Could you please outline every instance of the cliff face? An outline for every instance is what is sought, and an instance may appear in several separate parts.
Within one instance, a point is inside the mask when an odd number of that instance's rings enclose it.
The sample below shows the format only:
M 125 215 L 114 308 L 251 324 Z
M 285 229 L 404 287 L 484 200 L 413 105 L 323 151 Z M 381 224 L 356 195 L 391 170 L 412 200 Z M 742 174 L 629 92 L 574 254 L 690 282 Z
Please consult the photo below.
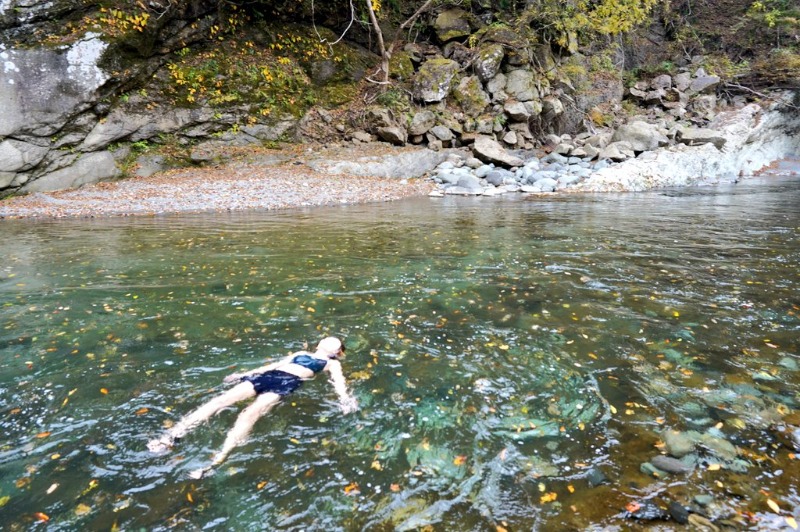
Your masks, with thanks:
M 0 93 L 0 194 L 66 188 L 116 177 L 140 164 L 157 148 L 161 153 L 152 172 L 168 164 L 202 163 L 213 158 L 215 148 L 297 139 L 370 141 L 378 139 L 397 144 L 424 144 L 434 148 L 469 144 L 478 135 L 491 135 L 509 148 L 529 149 L 541 144 L 547 134 L 573 133 L 615 123 L 620 112 L 627 66 L 654 76 L 667 61 L 674 66 L 684 60 L 668 43 L 677 20 L 686 20 L 680 9 L 657 13 L 651 26 L 627 37 L 627 46 L 580 40 L 567 27 L 556 37 L 537 27 L 536 14 L 529 5 L 525 16 L 502 18 L 488 7 L 473 11 L 447 6 L 430 11 L 418 20 L 416 42 L 398 46 L 391 58 L 391 86 L 376 85 L 363 81 L 380 59 L 358 45 L 340 39 L 348 19 L 330 6 L 316 15 L 338 26 L 336 32 L 311 23 L 298 11 L 296 20 L 278 20 L 276 13 L 289 12 L 277 2 L 258 4 L 260 10 L 201 2 L 126 4 L 114 9 L 79 0 L 0 0 L 0 55 L 3 70 Z M 358 37 L 369 45 L 364 33 L 353 30 L 344 37 Z M 708 52 L 697 39 L 693 51 Z

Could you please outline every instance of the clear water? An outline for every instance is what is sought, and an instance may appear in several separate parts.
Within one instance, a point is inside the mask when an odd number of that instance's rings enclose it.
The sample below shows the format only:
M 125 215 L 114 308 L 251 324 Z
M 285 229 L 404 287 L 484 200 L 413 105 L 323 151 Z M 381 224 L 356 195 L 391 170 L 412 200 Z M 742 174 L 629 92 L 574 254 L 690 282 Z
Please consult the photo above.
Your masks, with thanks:
M 701 510 L 714 519 L 736 518 L 747 527 L 778 526 L 800 506 L 798 462 L 772 429 L 800 407 L 800 208 L 800 179 L 750 182 L 730 187 L 620 195 L 557 197 L 540 200 L 450 198 L 277 213 L 0 223 L 0 529 L 9 530 L 137 529 L 282 530 L 554 530 L 645 526 L 624 516 L 625 505 L 636 500 L 690 504 L 696 495 L 712 495 L 714 504 Z M 205 464 L 235 419 L 237 409 L 228 409 L 183 439 L 170 455 L 152 456 L 144 444 L 175 420 L 225 388 L 221 379 L 236 369 L 250 369 L 329 334 L 346 337 L 345 371 L 362 407 L 356 415 L 340 416 L 330 384 L 319 376 L 256 425 L 251 441 L 236 450 L 214 477 L 189 480 L 186 472 Z M 715 469 L 713 452 L 692 474 L 656 479 L 640 471 L 641 464 L 659 453 L 659 436 L 664 429 L 707 431 L 738 446 L 747 470 Z M 771 510 L 766 499 L 779 503 L 783 517 Z

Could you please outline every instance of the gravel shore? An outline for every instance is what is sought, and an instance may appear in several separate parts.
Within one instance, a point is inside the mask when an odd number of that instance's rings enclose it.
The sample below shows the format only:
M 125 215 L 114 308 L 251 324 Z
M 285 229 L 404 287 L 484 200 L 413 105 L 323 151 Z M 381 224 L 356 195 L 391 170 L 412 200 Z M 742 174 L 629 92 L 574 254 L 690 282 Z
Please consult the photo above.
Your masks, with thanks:
M 175 213 L 237 211 L 255 209 L 271 210 L 298 207 L 390 201 L 413 196 L 427 195 L 433 188 L 432 182 L 420 179 L 402 180 L 372 177 L 360 177 L 314 171 L 292 157 L 276 157 L 285 161 L 276 164 L 264 164 L 251 160 L 235 160 L 218 167 L 184 169 L 165 172 L 148 177 L 138 177 L 86 186 L 73 190 L 32 194 L 0 200 L 0 219 L 152 215 Z

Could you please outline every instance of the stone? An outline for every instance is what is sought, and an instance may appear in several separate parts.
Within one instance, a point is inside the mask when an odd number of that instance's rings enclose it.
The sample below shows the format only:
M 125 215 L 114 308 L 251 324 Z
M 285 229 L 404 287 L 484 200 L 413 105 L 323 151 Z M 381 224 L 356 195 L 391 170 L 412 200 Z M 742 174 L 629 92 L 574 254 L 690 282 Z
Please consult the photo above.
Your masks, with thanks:
M 692 472 L 695 468 L 693 464 L 688 464 L 683 461 L 668 456 L 658 455 L 649 460 L 651 464 L 660 469 L 669 473 L 678 474 L 684 474 Z
M 529 70 L 518 69 L 510 71 L 507 75 L 506 84 L 504 90 L 508 95 L 517 100 L 523 102 L 539 99 L 539 93 L 534 82 L 534 74 Z
M 448 152 L 438 152 L 427 148 L 414 147 L 401 150 L 394 153 L 333 160 L 322 158 L 318 159 L 314 158 L 305 160 L 307 166 L 315 171 L 334 174 L 341 174 L 359 176 L 369 176 L 400 179 L 420 177 L 431 172 L 440 164 L 447 159 Z
M 444 142 L 448 142 L 454 139 L 455 137 L 452 131 L 448 128 L 442 125 L 437 125 L 430 129 L 430 133 L 440 140 Z
M 477 57 L 475 61 L 475 71 L 480 80 L 484 83 L 491 81 L 498 75 L 505 53 L 503 45 L 498 43 L 484 43 L 479 47 Z
M 636 157 L 631 144 L 625 141 L 620 141 L 618 142 L 613 142 L 599 151 L 598 157 L 602 159 L 608 159 L 617 162 Z
M 24 185 L 21 190 L 25 192 L 42 192 L 76 188 L 82 185 L 94 183 L 119 177 L 121 173 L 115 163 L 113 155 L 108 151 L 83 154 L 71 165 L 51 173 L 42 176 Z
M 368 143 L 372 141 L 372 136 L 368 133 L 362 130 L 357 130 L 352 133 L 352 138 L 360 142 Z
M 478 136 L 475 141 L 473 147 L 473 152 L 475 157 L 487 163 L 495 163 L 502 166 L 511 167 L 522 166 L 525 162 L 521 159 L 508 153 L 498 142 L 491 138 L 486 136 Z
M 406 129 L 399 126 L 391 126 L 389 127 L 381 127 L 376 130 L 377 135 L 380 139 L 395 145 L 401 146 L 406 144 L 408 138 Z
M 455 8 L 446 10 L 440 13 L 436 18 L 434 22 L 433 27 L 438 39 L 442 44 L 457 38 L 470 36 L 471 31 L 469 20 L 469 14 L 464 10 Z
M 509 102 L 504 105 L 503 109 L 510 119 L 517 122 L 527 122 L 531 115 L 529 110 L 523 102 Z
M 28 170 L 39 164 L 49 152 L 49 148 L 11 139 L 6 139 L 0 143 L 0 172 L 15 172 Z
M 562 142 L 557 145 L 553 148 L 553 152 L 562 155 L 569 155 L 574 148 L 575 147 L 570 144 Z
M 365 118 L 369 125 L 368 130 L 374 130 L 378 128 L 389 127 L 395 126 L 396 124 L 391 110 L 385 107 L 378 107 L 374 106 L 367 109 Z
M 9 187 L 14 181 L 17 175 L 16 173 L 10 172 L 0 171 L 0 190 Z
M 412 94 L 415 100 L 431 103 L 441 101 L 446 98 L 450 91 L 453 80 L 459 71 L 459 66 L 457 62 L 447 59 L 440 58 L 436 59 L 431 59 L 423 63 L 413 80 L 412 89 Z
M 460 105 L 465 114 L 471 117 L 478 117 L 490 103 L 490 98 L 483 89 L 479 79 L 475 76 L 469 76 L 462 79 L 454 90 L 453 95 L 455 99 Z
M 513 146 L 517 144 L 518 142 L 517 134 L 513 131 L 508 131 L 503 137 L 502 141 L 509 145 Z
M 486 83 L 486 89 L 490 94 L 494 95 L 501 92 L 506 95 L 505 89 L 507 82 L 507 78 L 503 73 L 498 73 L 495 77 Z
M 700 438 L 700 434 L 694 431 L 690 431 L 684 432 L 672 430 L 666 430 L 661 433 L 661 439 L 664 443 L 665 449 L 670 456 L 677 458 L 681 458 L 693 452 L 697 443 Z
M 715 94 L 705 94 L 694 97 L 689 106 L 689 110 L 699 116 L 707 120 L 712 120 L 714 117 L 717 104 L 717 98 Z
M 686 92 L 690 94 L 697 94 L 705 92 L 710 92 L 718 86 L 721 79 L 717 76 L 711 76 L 703 75 L 705 76 L 696 77 L 692 79 L 689 87 Z
M 143 155 L 137 158 L 136 163 L 135 175 L 141 177 L 147 177 L 159 172 L 166 170 L 169 167 L 164 156 L 158 155 Z
M 547 178 L 539 179 L 532 184 L 533 188 L 538 192 L 552 192 L 556 190 L 558 186 L 558 183 L 556 179 L 545 177 Z
M 431 110 L 421 110 L 414 114 L 414 116 L 409 127 L 409 135 L 423 135 L 429 131 L 436 123 L 436 116 Z
M 653 150 L 659 147 L 667 146 L 670 140 L 663 134 L 659 130 L 657 126 L 641 121 L 634 121 L 627 124 L 622 125 L 616 130 L 611 139 L 612 142 L 625 141 L 629 143 L 634 152 L 640 152 Z
M 733 444 L 722 438 L 708 433 L 703 433 L 699 440 L 700 444 L 716 456 L 724 460 L 733 461 L 736 457 L 738 453 L 737 449 Z
M 477 169 L 484 165 L 483 164 L 480 160 L 474 157 L 468 157 L 465 162 L 465 165 L 469 167 L 470 168 Z
M 722 150 L 726 142 L 726 138 L 719 132 L 715 130 L 706 128 L 684 127 L 678 130 L 676 134 L 676 141 L 690 146 L 696 146 L 708 143 L 713 144 L 718 150 Z
M 482 163 L 482 165 L 475 169 L 474 174 L 475 175 L 480 178 L 486 178 L 490 172 L 494 169 L 494 165 L 487 165 Z
M 674 86 L 679 92 L 685 92 L 689 87 L 691 83 L 691 75 L 687 72 L 681 72 L 675 76 L 673 80 Z
M 546 96 L 542 101 L 542 113 L 547 120 L 551 120 L 556 117 L 564 113 L 564 107 L 562 102 L 557 97 L 553 96 Z
M 486 175 L 486 181 L 491 184 L 495 186 L 500 186 L 506 184 L 512 184 L 516 182 L 513 173 L 507 170 L 503 169 L 494 169 Z
M 666 73 L 661 75 L 657 76 L 650 81 L 650 88 L 654 90 L 664 90 L 668 89 L 672 87 L 672 77 Z
M 484 187 L 480 179 L 473 175 L 469 174 L 467 175 L 462 175 L 457 182 L 457 186 L 470 190 L 480 190 Z
M 687 508 L 679 503 L 675 501 L 671 501 L 668 505 L 668 511 L 671 518 L 680 524 L 687 524 L 689 520 L 689 512 Z

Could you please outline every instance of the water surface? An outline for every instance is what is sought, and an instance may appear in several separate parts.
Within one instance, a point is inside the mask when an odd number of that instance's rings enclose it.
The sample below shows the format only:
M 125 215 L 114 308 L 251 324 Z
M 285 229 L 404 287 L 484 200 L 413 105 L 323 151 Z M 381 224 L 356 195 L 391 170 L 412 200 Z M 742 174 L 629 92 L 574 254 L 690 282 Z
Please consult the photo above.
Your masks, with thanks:
M 783 526 L 800 504 L 797 460 L 776 431 L 800 406 L 800 294 L 800 179 L 769 179 L 725 187 L 629 194 L 545 198 L 446 198 L 285 212 L 0 223 L 0 431 L 0 529 L 27 530 L 47 519 L 47 530 L 101 529 L 318 530 L 557 530 L 646 526 L 626 515 L 626 505 L 677 502 L 713 520 L 751 528 Z M 250 369 L 329 334 L 346 337 L 345 371 L 362 406 L 356 415 L 340 416 L 331 386 L 319 376 L 258 424 L 250 442 L 236 450 L 216 475 L 197 482 L 186 473 L 205 464 L 235 419 L 237 409 L 229 409 L 184 438 L 170 455 L 149 455 L 145 442 L 224 387 L 221 379 L 231 371 Z M 663 431 L 694 432 L 738 446 L 735 459 L 707 446 L 697 446 L 693 473 L 655 479 L 640 466 L 660 452 Z M 679 526 L 666 519 L 661 529 Z

